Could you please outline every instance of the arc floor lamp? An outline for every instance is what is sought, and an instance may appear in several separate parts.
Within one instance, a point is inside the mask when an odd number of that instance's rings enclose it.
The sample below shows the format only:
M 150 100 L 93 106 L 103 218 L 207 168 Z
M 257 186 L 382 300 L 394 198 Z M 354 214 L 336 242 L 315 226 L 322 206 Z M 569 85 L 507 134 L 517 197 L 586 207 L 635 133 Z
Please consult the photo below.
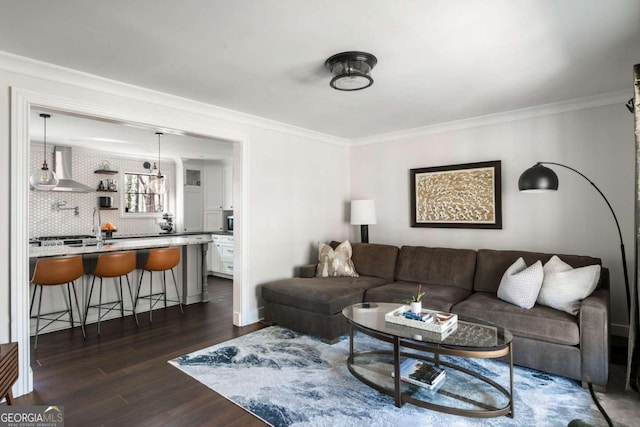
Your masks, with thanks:
M 544 164 L 560 166 L 570 170 L 578 174 L 590 183 L 602 197 L 607 205 L 612 215 L 616 225 L 620 241 L 620 246 L 625 285 L 627 307 L 629 316 L 631 304 L 630 291 L 625 250 L 621 231 L 617 217 L 609 201 L 598 187 L 592 181 L 579 171 L 573 168 L 563 164 L 551 162 L 539 162 L 522 173 L 518 181 L 519 190 L 523 192 L 539 192 L 558 191 L 559 181 L 557 176 L 553 170 L 542 165 Z

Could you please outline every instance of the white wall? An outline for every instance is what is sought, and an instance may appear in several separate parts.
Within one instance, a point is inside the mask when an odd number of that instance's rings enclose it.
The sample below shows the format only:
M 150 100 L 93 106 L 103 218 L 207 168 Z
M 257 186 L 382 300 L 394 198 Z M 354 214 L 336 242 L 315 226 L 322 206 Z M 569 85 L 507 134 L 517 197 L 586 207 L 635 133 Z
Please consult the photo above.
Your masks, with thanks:
M 518 249 L 557 253 L 588 255 L 602 258 L 604 265 L 610 269 L 612 290 L 612 323 L 623 326 L 614 328 L 613 333 L 625 334 L 627 322 L 625 295 L 619 241 L 613 218 L 604 201 L 591 185 L 577 174 L 560 167 L 553 167 L 561 182 L 557 193 L 534 194 L 518 193 L 517 184 L 520 173 L 538 161 L 549 161 L 565 164 L 579 170 L 592 180 L 609 199 L 621 224 L 630 272 L 634 269 L 634 155 L 633 118 L 621 102 L 611 105 L 431 134 L 354 147 L 350 153 L 352 199 L 371 198 L 375 200 L 378 224 L 369 227 L 370 241 L 398 245 L 417 245 L 468 248 Z M 409 169 L 416 168 L 484 161 L 502 160 L 503 230 L 489 230 L 410 228 Z M 359 232 L 354 226 L 350 232 L 359 240 Z

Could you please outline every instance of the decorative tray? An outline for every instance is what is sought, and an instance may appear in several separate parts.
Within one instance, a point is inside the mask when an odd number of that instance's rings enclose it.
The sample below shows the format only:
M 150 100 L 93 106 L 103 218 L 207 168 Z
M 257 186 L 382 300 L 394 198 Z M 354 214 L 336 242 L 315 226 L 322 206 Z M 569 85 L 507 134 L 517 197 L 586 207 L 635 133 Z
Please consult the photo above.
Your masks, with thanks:
M 403 305 L 385 315 L 385 321 L 398 324 L 439 333 L 449 332 L 447 331 L 457 324 L 458 318 L 457 314 L 443 312 L 434 310 L 422 309 L 421 315 L 420 317 L 424 320 L 415 320 L 410 318 L 406 318 L 402 313 L 410 312 L 410 307 L 406 305 Z

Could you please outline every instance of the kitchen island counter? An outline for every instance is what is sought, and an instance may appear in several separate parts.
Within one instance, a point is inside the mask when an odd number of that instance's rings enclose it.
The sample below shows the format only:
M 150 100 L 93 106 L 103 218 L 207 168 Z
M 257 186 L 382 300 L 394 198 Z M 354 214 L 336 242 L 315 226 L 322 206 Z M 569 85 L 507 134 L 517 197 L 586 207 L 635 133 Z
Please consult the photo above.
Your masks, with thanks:
M 111 239 L 107 239 L 100 245 L 74 245 L 44 246 L 30 247 L 29 252 L 29 258 L 35 258 L 69 255 L 79 255 L 97 253 L 130 250 L 145 249 L 174 246 L 184 246 L 197 244 L 206 245 L 212 241 L 210 232 L 191 235 L 164 235 Z
M 182 286 L 183 292 L 181 298 L 184 305 L 196 302 L 205 302 L 209 301 L 207 281 L 207 253 L 209 244 L 212 240 L 212 235 L 208 233 L 190 235 L 163 235 L 135 238 L 109 239 L 98 245 L 84 245 L 78 244 L 50 246 L 33 246 L 29 248 L 31 275 L 38 259 L 57 256 L 69 256 L 78 255 L 83 256 L 86 267 L 96 260 L 99 254 L 109 252 L 137 250 L 140 255 L 137 260 L 145 260 L 149 249 L 181 246 L 181 259 L 178 271 L 178 286 Z M 83 281 L 86 286 L 87 278 L 85 274 Z

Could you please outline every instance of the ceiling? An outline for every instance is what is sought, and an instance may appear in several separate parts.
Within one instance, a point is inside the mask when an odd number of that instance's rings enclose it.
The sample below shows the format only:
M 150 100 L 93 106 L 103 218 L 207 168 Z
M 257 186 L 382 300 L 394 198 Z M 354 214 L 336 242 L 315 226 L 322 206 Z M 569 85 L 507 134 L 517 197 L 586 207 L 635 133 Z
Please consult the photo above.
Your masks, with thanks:
M 525 1 L 503 0 L 415 0 L 333 0 L 311 1 L 289 0 L 187 0 L 179 1 L 137 0 L 84 1 L 72 0 L 3 1 L 0 17 L 0 50 L 136 85 L 200 101 L 343 138 L 361 138 L 533 106 L 628 89 L 632 98 L 632 65 L 640 61 L 640 2 L 636 0 L 541 0 Z M 324 60 L 337 52 L 360 49 L 377 55 L 378 63 L 372 73 L 374 86 L 358 92 L 340 92 L 329 88 L 330 73 L 324 68 Z
M 44 119 L 38 116 L 41 112 L 51 115 L 47 120 L 46 140 L 48 144 L 75 147 L 87 150 L 101 151 L 140 158 L 147 158 L 151 161 L 158 158 L 158 139 L 156 132 L 163 131 L 160 141 L 160 153 L 162 158 L 216 160 L 227 162 L 233 158 L 233 143 L 231 142 L 181 133 L 169 130 L 113 121 L 100 120 L 95 118 L 66 114 L 60 112 L 44 109 L 32 108 L 30 114 L 30 140 L 37 143 L 44 142 Z

